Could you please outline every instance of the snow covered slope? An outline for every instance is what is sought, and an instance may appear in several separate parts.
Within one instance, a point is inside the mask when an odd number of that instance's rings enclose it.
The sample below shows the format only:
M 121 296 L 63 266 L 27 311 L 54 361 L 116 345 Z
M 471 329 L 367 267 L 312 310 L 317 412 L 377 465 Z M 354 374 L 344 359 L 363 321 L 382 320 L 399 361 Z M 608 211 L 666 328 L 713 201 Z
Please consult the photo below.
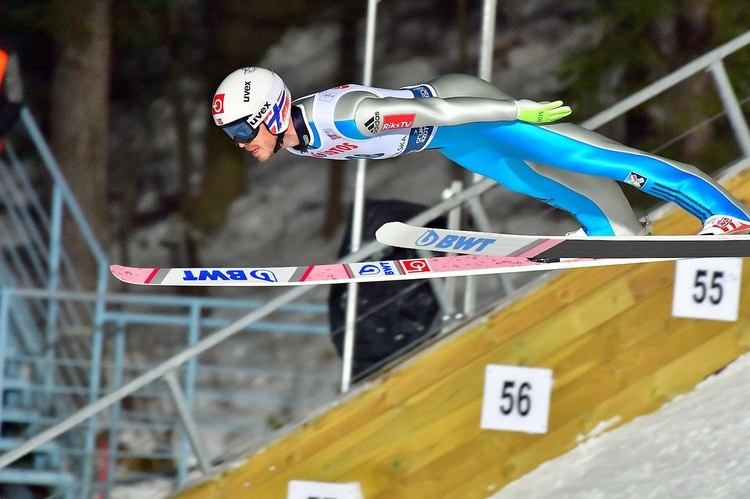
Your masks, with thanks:
M 491 499 L 534 499 L 697 498 L 750 498 L 750 444 L 750 354 L 746 354 L 719 373 L 706 379 L 691 392 L 675 399 L 656 412 L 639 418 L 608 433 L 590 438 L 570 452 L 545 464 L 502 489 Z

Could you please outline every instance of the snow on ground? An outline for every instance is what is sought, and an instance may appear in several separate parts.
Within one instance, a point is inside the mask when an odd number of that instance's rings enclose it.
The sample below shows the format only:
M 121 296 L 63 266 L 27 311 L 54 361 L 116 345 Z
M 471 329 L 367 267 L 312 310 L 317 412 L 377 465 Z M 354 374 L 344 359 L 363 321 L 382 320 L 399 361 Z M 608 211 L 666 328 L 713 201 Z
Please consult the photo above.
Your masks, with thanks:
M 546 463 L 502 489 L 491 499 L 537 499 L 696 498 L 750 498 L 750 444 L 750 354 L 746 354 L 718 374 L 707 378 L 692 391 L 676 398 L 654 413 L 640 417 L 623 426 L 586 441 L 570 452 Z

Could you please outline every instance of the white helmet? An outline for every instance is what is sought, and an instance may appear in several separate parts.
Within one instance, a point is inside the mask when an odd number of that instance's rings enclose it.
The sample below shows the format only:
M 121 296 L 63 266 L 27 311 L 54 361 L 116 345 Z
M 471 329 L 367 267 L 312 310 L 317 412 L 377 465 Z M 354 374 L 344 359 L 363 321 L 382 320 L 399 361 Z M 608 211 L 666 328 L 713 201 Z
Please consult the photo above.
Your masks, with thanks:
M 212 113 L 215 124 L 220 127 L 237 143 L 248 143 L 257 135 L 260 124 L 264 123 L 271 133 L 281 138 L 288 127 L 290 119 L 291 96 L 282 79 L 276 74 L 266 69 L 257 67 L 244 67 L 231 73 L 224 79 L 215 92 L 212 109 Z

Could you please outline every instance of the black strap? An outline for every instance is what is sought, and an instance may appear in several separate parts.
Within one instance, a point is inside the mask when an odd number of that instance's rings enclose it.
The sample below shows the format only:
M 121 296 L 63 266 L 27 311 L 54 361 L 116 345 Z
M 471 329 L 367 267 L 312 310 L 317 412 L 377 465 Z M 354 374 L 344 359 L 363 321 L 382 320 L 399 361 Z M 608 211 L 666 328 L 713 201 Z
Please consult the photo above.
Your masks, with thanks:
M 292 125 L 299 138 L 299 145 L 293 148 L 302 152 L 307 152 L 307 149 L 310 143 L 310 136 L 301 110 L 299 106 L 291 106 L 291 117 Z

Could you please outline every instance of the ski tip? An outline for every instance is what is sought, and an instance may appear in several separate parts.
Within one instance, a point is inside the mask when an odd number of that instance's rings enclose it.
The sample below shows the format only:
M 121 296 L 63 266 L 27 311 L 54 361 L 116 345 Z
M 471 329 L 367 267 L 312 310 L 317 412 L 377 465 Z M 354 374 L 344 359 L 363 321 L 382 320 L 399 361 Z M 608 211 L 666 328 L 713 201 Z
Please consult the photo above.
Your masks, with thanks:
M 398 230 L 405 226 L 405 224 L 401 222 L 393 221 L 391 222 L 387 222 L 383 224 L 376 230 L 375 237 L 379 242 L 386 244 L 390 244 L 389 241 L 391 241 L 393 232 Z
M 393 221 L 391 222 L 387 222 L 381 225 L 376 231 L 376 236 L 378 232 L 382 232 L 390 230 L 391 228 L 395 228 L 403 224 L 400 222 Z
M 148 284 L 153 275 L 158 269 L 156 268 L 137 268 L 118 265 L 111 265 L 110 270 L 113 275 L 120 280 L 127 283 L 138 284 Z

